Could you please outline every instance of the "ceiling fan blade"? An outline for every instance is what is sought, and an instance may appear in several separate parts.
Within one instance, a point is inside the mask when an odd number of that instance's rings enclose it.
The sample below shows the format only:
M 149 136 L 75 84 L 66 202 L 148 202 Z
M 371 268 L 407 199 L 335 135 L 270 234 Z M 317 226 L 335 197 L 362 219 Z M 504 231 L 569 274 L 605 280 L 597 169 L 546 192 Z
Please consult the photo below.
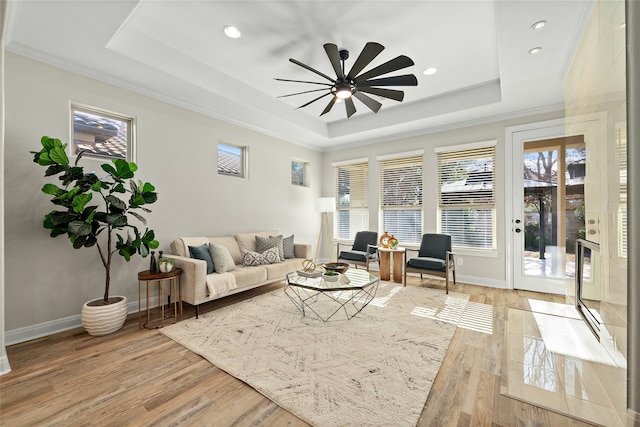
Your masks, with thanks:
M 353 79 L 354 83 L 358 83 L 380 75 L 395 71 L 414 65 L 414 63 L 409 57 L 402 55 L 397 57 L 384 63 L 379 66 L 372 69 L 358 76 Z
M 326 96 L 332 94 L 329 92 L 327 93 L 322 95 L 304 104 L 297 108 L 298 109 L 299 109 L 303 108 L 320 99 Z
M 331 89 L 328 88 L 321 88 L 323 89 L 318 89 L 305 91 L 279 96 L 276 98 L 281 98 L 293 96 L 303 94 L 321 91 L 326 91 Z
M 364 92 L 379 96 L 390 99 L 402 102 L 404 97 L 404 92 L 399 90 L 389 89 L 370 87 L 359 87 L 358 90 L 360 92 Z
M 357 87 L 358 89 L 362 87 L 381 86 L 417 86 L 418 83 L 415 75 L 410 74 L 408 75 L 404 75 L 387 77 L 383 78 L 364 81 L 358 84 Z
M 351 117 L 356 111 L 356 109 L 352 99 L 350 98 L 346 98 L 345 100 L 344 98 L 345 106 L 346 106 L 347 118 Z
M 292 58 L 290 58 L 289 61 L 306 69 L 317 74 L 318 75 L 332 82 L 335 82 L 335 80 L 323 73 L 303 63 Z
M 329 59 L 338 78 L 339 79 L 343 79 L 344 75 L 341 64 L 340 56 L 337 45 L 330 43 L 325 43 L 324 46 L 325 51 Z
M 333 86 L 333 84 L 320 82 L 307 81 L 295 80 L 285 79 L 277 78 L 273 78 L 278 81 L 289 82 L 304 83 L 315 84 L 320 85 Z
M 329 112 L 335 104 L 338 99 L 335 95 L 330 102 L 327 105 L 320 115 L 321 116 Z
M 368 96 L 363 93 L 356 91 L 353 95 L 360 101 L 362 102 L 375 113 L 377 113 L 381 107 L 382 105 L 381 103 Z
M 358 57 L 350 70 L 347 75 L 348 79 L 352 79 L 370 63 L 380 53 L 384 50 L 384 46 L 378 43 L 372 42 L 368 42 Z

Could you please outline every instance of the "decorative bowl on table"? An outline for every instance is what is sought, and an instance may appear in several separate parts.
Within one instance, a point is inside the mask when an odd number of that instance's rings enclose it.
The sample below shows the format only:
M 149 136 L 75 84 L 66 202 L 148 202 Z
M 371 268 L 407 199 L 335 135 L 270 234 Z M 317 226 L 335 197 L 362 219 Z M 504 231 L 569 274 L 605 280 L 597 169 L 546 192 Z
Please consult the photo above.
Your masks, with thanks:
M 348 263 L 338 262 L 331 262 L 323 264 L 323 268 L 327 271 L 332 271 L 343 274 L 344 273 L 349 269 L 349 265 Z
M 335 282 L 339 280 L 341 276 L 341 274 L 337 272 L 331 270 L 327 270 L 322 274 L 322 278 L 327 282 Z

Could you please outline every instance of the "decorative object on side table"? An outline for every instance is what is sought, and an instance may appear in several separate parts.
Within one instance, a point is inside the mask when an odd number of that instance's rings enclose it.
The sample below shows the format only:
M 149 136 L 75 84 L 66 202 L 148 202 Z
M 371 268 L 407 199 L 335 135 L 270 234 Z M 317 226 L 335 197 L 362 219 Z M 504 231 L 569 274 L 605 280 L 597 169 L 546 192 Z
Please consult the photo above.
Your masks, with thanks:
M 380 237 L 379 242 L 380 246 L 384 248 L 387 248 L 389 245 L 389 241 L 390 237 L 387 231 L 385 231 L 383 235 Z
M 158 261 L 158 268 L 160 273 L 168 273 L 174 270 L 175 266 L 175 259 L 171 258 L 160 257 Z M 162 251 L 159 253 L 162 254 Z
M 398 248 L 399 242 L 397 238 L 395 238 L 393 234 L 392 234 L 388 242 L 389 246 L 389 248 L 395 250 Z
M 135 163 L 119 159 L 100 165 L 106 176 L 101 178 L 94 172 L 85 173 L 84 168 L 78 165 L 83 153 L 79 153 L 72 167 L 69 163 L 66 147 L 59 139 L 43 136 L 41 140 L 42 149 L 34 153 L 34 163 L 47 167 L 45 177 L 59 176 L 62 187 L 52 183 L 45 184 L 41 191 L 51 196 L 56 209 L 45 215 L 43 227 L 50 230 L 50 236 L 55 237 L 66 234 L 75 249 L 96 247 L 105 271 L 104 297 L 85 303 L 81 311 L 83 325 L 90 335 L 104 335 L 120 329 L 126 319 L 128 308 L 126 296 L 109 296 L 110 277 L 113 254 L 118 253 L 128 261 L 136 254 L 146 257 L 150 250 L 158 248 L 159 244 L 155 238 L 154 231 L 146 228 L 142 233 L 131 219 L 146 224 L 146 220 L 138 211 L 151 212 L 145 205 L 156 203 L 157 197 L 154 186 L 147 182 L 133 180 L 137 167 Z M 122 236 L 118 231 L 127 233 Z M 118 319 L 113 318 L 117 313 Z

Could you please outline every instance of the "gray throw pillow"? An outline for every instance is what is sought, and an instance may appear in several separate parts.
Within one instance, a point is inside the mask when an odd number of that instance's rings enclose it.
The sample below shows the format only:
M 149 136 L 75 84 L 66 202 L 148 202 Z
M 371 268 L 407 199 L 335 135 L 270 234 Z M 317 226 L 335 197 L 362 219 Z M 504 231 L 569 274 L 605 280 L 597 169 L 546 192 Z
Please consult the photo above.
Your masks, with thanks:
M 276 247 L 280 261 L 284 261 L 283 239 L 283 235 L 275 236 L 263 237 L 258 235 L 256 238 L 256 252 L 261 253 L 265 252 L 267 250 Z
M 189 246 L 189 251 L 191 258 L 198 259 L 206 261 L 207 265 L 207 274 L 212 274 L 215 270 L 214 262 L 212 258 L 211 254 L 209 250 L 209 244 L 204 244 L 200 246 Z
M 222 273 L 236 270 L 235 269 L 235 264 L 232 257 L 230 253 L 226 247 L 220 244 L 212 243 L 210 246 L 212 258 L 215 266 L 215 271 L 218 273 Z
M 273 248 L 268 249 L 262 253 L 255 252 L 244 249 L 242 250 L 243 264 L 246 267 L 257 266 L 259 265 L 281 263 L 279 256 L 277 248 L 273 247 Z
M 291 235 L 291 236 L 283 239 L 283 247 L 284 257 L 285 259 L 296 258 L 294 249 L 295 248 L 294 241 L 294 235 Z

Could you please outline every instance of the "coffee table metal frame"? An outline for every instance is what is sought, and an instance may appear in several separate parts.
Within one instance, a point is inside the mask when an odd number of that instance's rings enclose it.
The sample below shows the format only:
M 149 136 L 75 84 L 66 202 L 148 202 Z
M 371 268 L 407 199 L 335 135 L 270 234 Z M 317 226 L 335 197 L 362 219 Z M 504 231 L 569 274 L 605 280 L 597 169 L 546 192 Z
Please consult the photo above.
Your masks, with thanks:
M 321 277 L 312 278 L 300 276 L 295 272 L 286 274 L 285 293 L 299 310 L 303 316 L 313 317 L 326 322 L 339 312 L 343 312 L 348 320 L 360 313 L 375 297 L 380 279 L 364 270 L 349 270 L 341 276 L 340 281 L 328 282 Z M 334 310 L 332 306 L 325 315 L 318 309 L 325 301 L 337 306 Z

